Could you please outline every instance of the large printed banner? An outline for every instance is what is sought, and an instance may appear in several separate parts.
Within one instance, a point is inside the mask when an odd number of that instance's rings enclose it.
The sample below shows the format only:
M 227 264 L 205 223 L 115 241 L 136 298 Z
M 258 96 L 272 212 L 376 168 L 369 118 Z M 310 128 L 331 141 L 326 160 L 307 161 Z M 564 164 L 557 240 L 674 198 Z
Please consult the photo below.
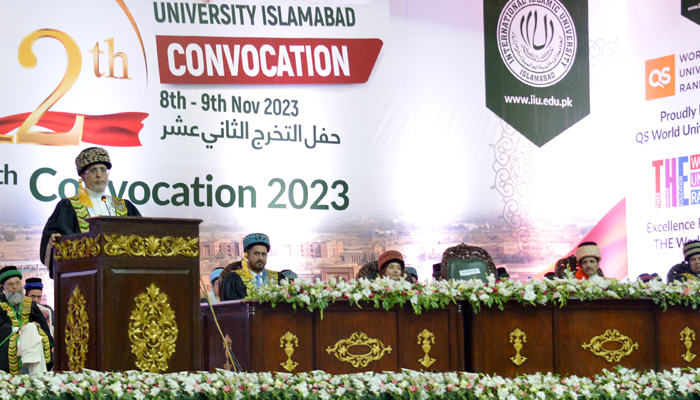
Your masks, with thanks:
M 255 231 L 271 235 L 270 268 L 317 276 L 327 266 L 359 267 L 386 250 L 399 250 L 425 280 L 447 247 L 463 242 L 483 247 L 515 280 L 541 276 L 583 240 L 597 240 L 604 249 L 601 265 L 607 276 L 634 278 L 643 272 L 665 274 L 670 266 L 680 261 L 683 242 L 700 234 L 695 206 L 700 203 L 699 86 L 696 4 L 651 0 L 633 3 L 600 0 L 400 1 L 283 1 L 267 2 L 87 0 L 70 2 L 8 2 L 0 16 L 0 260 L 41 274 L 38 248 L 41 229 L 60 198 L 76 194 L 78 179 L 73 160 L 83 147 L 104 146 L 112 157 L 109 194 L 130 199 L 145 216 L 201 218 L 202 273 L 241 258 L 240 238 Z

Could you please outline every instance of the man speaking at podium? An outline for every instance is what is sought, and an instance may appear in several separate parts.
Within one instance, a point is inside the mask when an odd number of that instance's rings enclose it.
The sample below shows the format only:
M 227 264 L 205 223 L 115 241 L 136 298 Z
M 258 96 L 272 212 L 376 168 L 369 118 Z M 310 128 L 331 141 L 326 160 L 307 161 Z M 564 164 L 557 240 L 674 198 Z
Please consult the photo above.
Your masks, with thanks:
M 112 164 L 108 153 L 104 148 L 92 147 L 83 150 L 75 160 L 77 172 L 80 177 L 78 195 L 62 199 L 58 204 L 44 227 L 40 248 L 41 260 L 49 268 L 49 276 L 53 279 L 51 252 L 55 238 L 64 235 L 89 232 L 89 224 L 85 219 L 89 217 L 102 216 L 142 216 L 132 203 L 126 200 L 108 195 L 106 191 L 109 181 L 109 174 Z M 85 188 L 81 185 L 85 182 Z

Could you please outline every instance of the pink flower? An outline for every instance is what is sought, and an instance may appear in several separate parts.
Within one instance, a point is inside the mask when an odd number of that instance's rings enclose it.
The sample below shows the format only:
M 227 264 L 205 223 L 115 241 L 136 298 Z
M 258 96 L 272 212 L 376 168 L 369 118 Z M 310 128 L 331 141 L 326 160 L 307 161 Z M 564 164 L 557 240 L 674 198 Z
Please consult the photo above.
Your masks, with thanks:
M 523 295 L 524 297 L 525 291 L 521 291 L 519 293 L 522 297 Z
M 466 387 L 467 389 L 471 389 L 473 387 L 473 383 L 471 382 L 467 382 Z
M 224 385 L 226 386 L 223 386 L 222 390 L 226 393 L 230 393 L 232 390 L 232 388 L 228 385 Z
M 127 391 L 127 393 L 132 393 L 132 389 L 128 388 Z
M 312 389 L 313 394 L 314 393 L 317 393 L 319 391 L 316 389 Z
M 448 384 L 446 387 L 448 392 L 450 392 L 454 389 L 454 385 L 452 384 Z
M 691 294 L 690 293 L 690 289 L 689 288 L 685 288 L 684 290 L 684 294 L 687 295 Z
M 206 383 L 207 381 L 207 384 L 211 384 L 212 382 L 212 380 L 211 379 L 207 379 Z
M 398 381 L 395 377 L 392 381 L 393 384 L 397 384 L 398 382 Z
M 410 385 L 408 388 L 408 389 L 411 393 L 415 393 L 417 391 L 417 387 L 413 385 Z

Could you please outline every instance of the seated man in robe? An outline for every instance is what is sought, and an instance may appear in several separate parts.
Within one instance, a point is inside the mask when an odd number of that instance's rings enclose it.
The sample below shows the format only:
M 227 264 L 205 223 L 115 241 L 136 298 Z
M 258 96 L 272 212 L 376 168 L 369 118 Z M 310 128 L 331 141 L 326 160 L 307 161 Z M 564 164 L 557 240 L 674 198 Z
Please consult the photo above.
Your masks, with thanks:
M 223 267 L 218 267 L 211 271 L 209 278 L 210 278 L 211 289 L 208 294 L 209 303 L 214 304 L 220 302 L 219 293 L 220 293 L 219 288 L 219 278 L 221 274 L 224 269 Z M 207 297 L 200 300 L 203 303 L 207 303 Z
M 672 267 L 668 274 L 667 279 L 669 283 L 673 281 L 690 281 L 688 280 L 700 281 L 700 241 L 694 240 L 686 242 L 683 248 L 684 261 L 683 262 Z
M 0 296 L 0 347 L 0 370 L 16 375 L 23 370 L 33 369 L 34 365 L 23 365 L 21 357 L 18 353 L 18 344 L 20 337 L 20 332 L 24 332 L 23 328 L 32 323 L 38 325 L 36 340 L 32 343 L 27 343 L 21 347 L 39 348 L 43 354 L 43 360 L 44 369 L 50 370 L 53 365 L 51 350 L 53 346 L 53 339 L 48 325 L 42 313 L 35 302 L 31 298 L 23 296 L 21 283 L 22 273 L 15 266 L 8 266 L 0 270 L 0 284 L 4 289 L 4 294 Z
M 579 245 L 577 249 L 576 256 L 579 267 L 576 271 L 575 276 L 578 279 L 582 279 L 586 280 L 593 279 L 598 279 L 604 276 L 600 268 L 601 253 L 600 249 L 595 242 L 584 242 Z
M 103 148 L 92 147 L 83 150 L 75 160 L 76 170 L 80 177 L 78 195 L 62 199 L 57 205 L 53 213 L 49 218 L 43 230 L 40 248 L 41 261 L 48 267 L 50 279 L 53 278 L 52 257 L 51 257 L 54 240 L 62 235 L 89 232 L 89 224 L 85 219 L 89 217 L 102 216 L 142 216 L 136 208 L 130 201 L 108 195 L 106 191 L 109 183 L 109 175 L 112 165 L 108 152 Z M 85 188 L 81 187 L 84 181 Z
M 248 297 L 248 290 L 252 290 L 265 284 L 272 283 L 278 284 L 278 272 L 266 270 L 267 257 L 270 247 L 270 241 L 267 235 L 260 233 L 254 233 L 245 237 L 243 241 L 244 252 L 244 256 L 241 262 L 242 268 L 232 271 L 224 279 L 221 283 L 221 301 L 242 299 Z
M 51 329 L 52 336 L 53 335 L 54 323 L 54 310 L 50 307 L 48 305 L 42 304 L 43 286 L 42 279 L 37 277 L 36 277 L 26 279 L 24 287 L 25 291 L 25 296 L 30 298 L 38 305 Z

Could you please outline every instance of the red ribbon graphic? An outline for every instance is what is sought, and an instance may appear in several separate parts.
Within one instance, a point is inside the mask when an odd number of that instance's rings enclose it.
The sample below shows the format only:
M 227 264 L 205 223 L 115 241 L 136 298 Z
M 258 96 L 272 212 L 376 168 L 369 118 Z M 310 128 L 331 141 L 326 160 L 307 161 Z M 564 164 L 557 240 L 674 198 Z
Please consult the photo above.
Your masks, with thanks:
M 84 115 L 84 124 L 82 138 L 83 142 L 99 145 L 119 147 L 129 147 L 142 146 L 138 136 L 143 126 L 143 120 L 150 114 L 137 112 L 131 112 L 102 115 L 89 115 L 48 111 L 36 125 L 57 132 L 67 132 L 73 127 L 77 115 Z M 21 126 L 30 113 L 23 113 L 0 118 L 0 135 L 4 135 Z

